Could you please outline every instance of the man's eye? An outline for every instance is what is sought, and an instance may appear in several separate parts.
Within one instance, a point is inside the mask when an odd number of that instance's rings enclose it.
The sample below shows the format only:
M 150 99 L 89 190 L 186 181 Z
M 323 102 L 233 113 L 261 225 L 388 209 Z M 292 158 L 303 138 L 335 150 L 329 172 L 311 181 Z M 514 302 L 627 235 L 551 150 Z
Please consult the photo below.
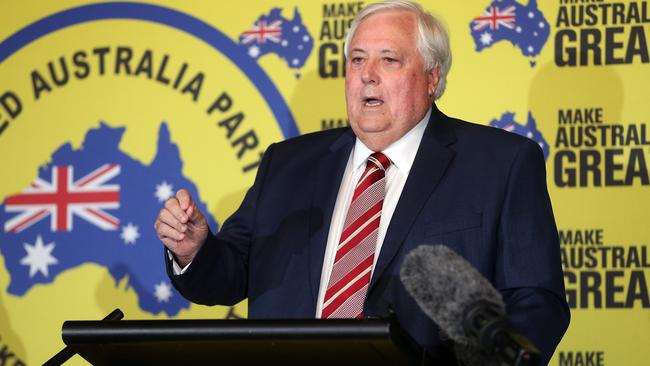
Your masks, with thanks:
M 361 57 L 352 57 L 351 60 L 352 63 L 358 63 L 362 62 L 363 58 Z
M 384 60 L 389 63 L 393 63 L 398 62 L 398 60 L 394 58 L 386 57 L 385 56 Z

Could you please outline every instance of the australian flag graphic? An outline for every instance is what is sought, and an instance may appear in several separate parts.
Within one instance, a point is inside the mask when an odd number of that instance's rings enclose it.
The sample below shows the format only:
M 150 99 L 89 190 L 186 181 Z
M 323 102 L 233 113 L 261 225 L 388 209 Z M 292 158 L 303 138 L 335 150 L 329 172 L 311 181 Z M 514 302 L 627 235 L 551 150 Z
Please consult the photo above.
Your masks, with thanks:
M 474 18 L 470 23 L 470 30 L 478 52 L 500 41 L 508 41 L 518 48 L 524 56 L 535 57 L 540 53 L 550 34 L 550 25 L 539 8 L 536 0 L 529 0 L 528 5 L 522 5 L 514 0 L 494 0 L 487 8 L 484 13 Z M 531 61 L 531 66 L 534 66 L 534 61 Z
M 273 8 L 268 14 L 260 16 L 255 22 L 252 27 L 242 32 L 239 38 L 239 45 L 244 48 L 249 56 L 255 59 L 270 53 L 274 53 L 287 62 L 289 68 L 298 69 L 303 67 L 313 48 L 314 41 L 312 36 L 304 25 L 300 13 L 295 7 L 293 19 L 289 20 L 281 16 L 281 8 Z
M 165 122 L 160 125 L 156 156 L 149 166 L 143 164 L 118 149 L 125 128 L 112 128 L 102 122 L 98 128 L 89 130 L 80 149 L 73 149 L 70 144 L 63 145 L 52 154 L 50 162 L 40 167 L 32 183 L 19 192 L 6 197 L 0 197 L 0 222 L 4 225 L 0 235 L 0 247 L 10 278 L 8 293 L 21 296 L 38 284 L 50 284 L 61 273 L 89 263 L 106 268 L 116 283 L 128 277 L 128 286 L 137 293 L 139 306 L 145 311 L 156 314 L 163 312 L 173 316 L 190 303 L 174 290 L 165 272 L 163 246 L 156 236 L 153 223 L 164 201 L 180 188 L 187 188 L 197 200 L 200 208 L 204 213 L 208 212 L 202 203 L 195 184 L 181 174 L 183 165 L 177 146 L 171 142 L 170 132 Z M 217 231 L 217 224 L 212 216 L 206 215 L 212 231 Z M 58 301 L 66 301 L 64 295 Z

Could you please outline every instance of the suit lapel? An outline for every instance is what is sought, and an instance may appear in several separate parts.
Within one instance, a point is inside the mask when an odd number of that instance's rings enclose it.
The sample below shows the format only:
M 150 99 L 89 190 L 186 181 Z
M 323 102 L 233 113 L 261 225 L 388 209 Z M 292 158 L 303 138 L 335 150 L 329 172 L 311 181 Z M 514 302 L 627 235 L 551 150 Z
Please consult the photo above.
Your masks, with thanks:
M 441 113 L 434 105 L 430 120 L 419 147 L 412 167 L 389 225 L 373 274 L 370 285 L 370 292 L 391 262 L 402 245 L 413 224 L 427 200 L 443 176 L 449 164 L 455 155 L 454 151 L 446 147 L 455 141 L 455 135 L 448 117 Z
M 343 135 L 336 140 L 316 163 L 315 185 L 309 223 L 309 233 L 310 237 L 308 258 L 309 278 L 313 302 L 315 306 L 318 296 L 323 262 L 331 220 L 340 185 L 350 153 L 355 141 L 355 136 L 349 128 Z

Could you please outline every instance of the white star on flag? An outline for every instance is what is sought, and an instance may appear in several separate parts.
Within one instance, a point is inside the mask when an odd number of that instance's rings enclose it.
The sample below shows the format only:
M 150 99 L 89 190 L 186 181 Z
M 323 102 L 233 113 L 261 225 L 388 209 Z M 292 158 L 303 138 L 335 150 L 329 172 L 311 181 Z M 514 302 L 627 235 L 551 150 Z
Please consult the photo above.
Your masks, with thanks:
M 248 51 L 249 56 L 256 58 L 260 55 L 260 51 L 259 47 L 253 45 L 253 46 L 250 47 Z
M 168 302 L 170 298 L 172 295 L 172 293 L 170 285 L 165 282 L 160 282 L 159 284 L 155 285 L 155 290 L 154 295 L 159 303 L 164 302 Z
M 492 43 L 493 39 L 491 33 L 485 32 L 481 34 L 480 39 L 481 43 L 484 45 L 488 45 Z
M 33 278 L 37 271 L 41 273 L 46 277 L 49 277 L 48 265 L 58 264 L 58 260 L 54 257 L 51 254 L 55 246 L 54 242 L 44 245 L 41 235 L 38 235 L 35 244 L 31 245 L 28 243 L 22 243 L 27 253 L 27 255 L 21 259 L 20 264 L 29 266 L 29 274 L 30 278 Z
M 122 227 L 122 231 L 120 236 L 124 241 L 125 244 L 135 244 L 136 241 L 140 236 L 138 227 L 129 222 L 127 225 Z
M 160 184 L 156 185 L 156 190 L 155 195 L 157 198 L 159 202 L 164 202 L 168 199 L 173 196 L 173 186 L 165 181 L 164 181 Z

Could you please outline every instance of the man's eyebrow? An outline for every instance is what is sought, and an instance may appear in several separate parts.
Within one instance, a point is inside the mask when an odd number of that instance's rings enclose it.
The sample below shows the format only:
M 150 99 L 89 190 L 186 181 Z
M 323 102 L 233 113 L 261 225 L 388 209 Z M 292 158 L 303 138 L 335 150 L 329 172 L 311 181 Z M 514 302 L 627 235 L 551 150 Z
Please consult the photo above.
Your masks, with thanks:
M 355 52 L 366 53 L 368 52 L 363 49 L 359 48 L 354 48 L 349 51 L 351 52 Z

